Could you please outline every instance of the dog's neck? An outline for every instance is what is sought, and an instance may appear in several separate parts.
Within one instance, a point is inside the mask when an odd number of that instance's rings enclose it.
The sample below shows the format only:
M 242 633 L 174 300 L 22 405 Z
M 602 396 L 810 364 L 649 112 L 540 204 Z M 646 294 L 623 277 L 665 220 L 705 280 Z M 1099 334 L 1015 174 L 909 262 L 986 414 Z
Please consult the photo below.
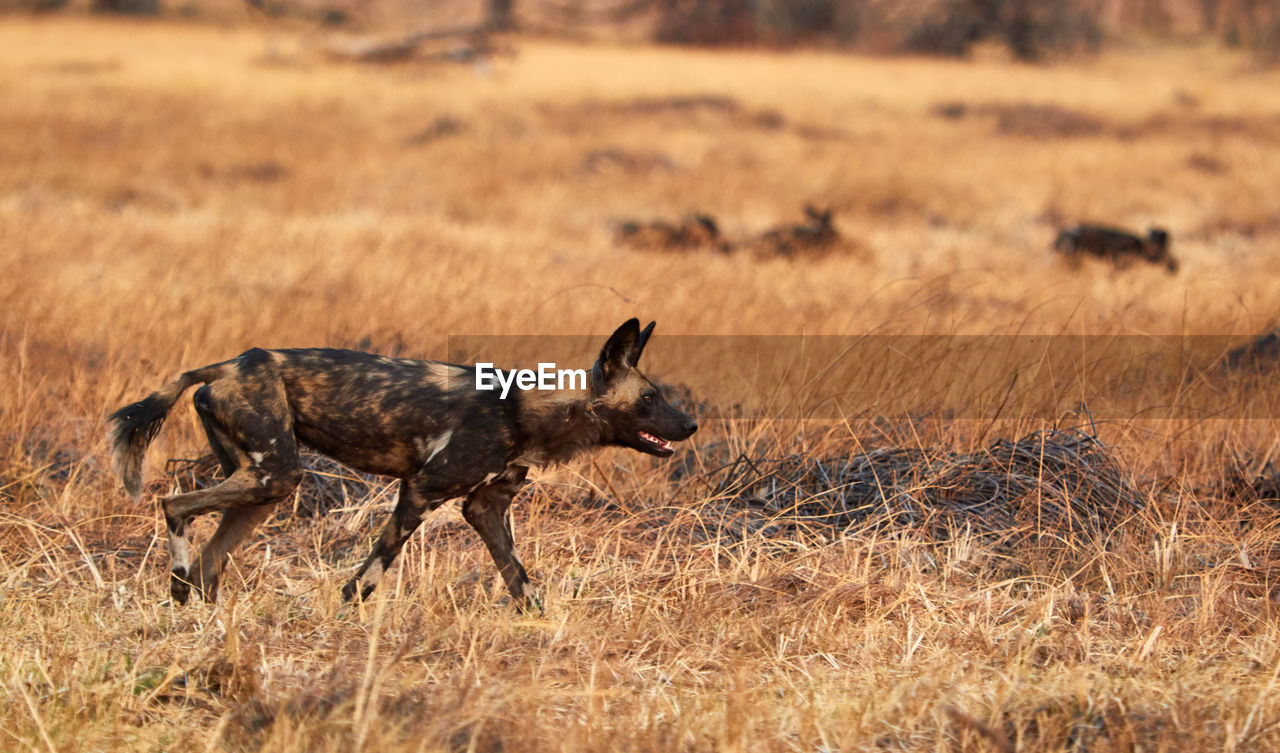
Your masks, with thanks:
M 520 446 L 518 454 L 523 464 L 540 465 L 566 461 L 601 444 L 604 438 L 604 427 L 592 408 L 592 396 L 588 390 L 558 390 L 551 392 L 523 391 L 518 394 L 519 406 L 517 414 L 520 431 Z

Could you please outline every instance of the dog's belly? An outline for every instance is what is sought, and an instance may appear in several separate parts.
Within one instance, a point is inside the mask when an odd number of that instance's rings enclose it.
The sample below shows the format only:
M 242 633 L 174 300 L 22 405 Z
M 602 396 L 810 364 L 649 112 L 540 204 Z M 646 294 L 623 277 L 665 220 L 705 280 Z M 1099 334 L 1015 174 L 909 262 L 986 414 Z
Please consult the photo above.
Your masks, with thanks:
M 419 464 L 413 446 L 387 437 L 370 437 L 354 433 L 343 436 L 336 436 L 304 424 L 297 424 L 295 428 L 295 434 L 301 443 L 314 450 L 362 472 L 400 477 L 411 475 Z
M 502 473 L 508 467 L 509 443 L 491 435 L 445 429 L 392 436 L 366 432 L 349 432 L 338 437 L 304 423 L 295 424 L 295 434 L 300 442 L 310 448 L 362 472 L 405 478 L 416 476 L 428 481 L 432 487 L 462 494 Z

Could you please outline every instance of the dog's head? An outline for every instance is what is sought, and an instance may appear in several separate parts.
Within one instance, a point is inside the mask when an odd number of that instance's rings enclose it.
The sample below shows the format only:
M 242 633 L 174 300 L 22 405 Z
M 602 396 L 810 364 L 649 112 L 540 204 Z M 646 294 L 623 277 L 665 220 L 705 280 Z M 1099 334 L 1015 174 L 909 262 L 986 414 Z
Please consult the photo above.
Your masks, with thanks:
M 804 212 L 810 223 L 813 228 L 821 230 L 827 230 L 832 229 L 833 210 L 829 208 L 819 208 L 812 204 L 806 204 L 804 208 Z
M 666 400 L 660 387 L 642 374 L 636 366 L 655 325 L 653 321 L 641 331 L 638 320 L 633 318 L 619 327 L 604 345 L 591 373 L 592 407 L 606 429 L 605 443 L 630 448 L 660 457 L 670 456 L 675 451 L 671 443 L 689 438 L 698 428 L 697 422 L 690 416 Z
M 1149 229 L 1145 245 L 1147 255 L 1153 262 L 1162 263 L 1171 274 L 1178 272 L 1178 263 L 1170 252 L 1168 232 L 1162 228 L 1154 227 Z
M 692 216 L 695 231 L 699 240 L 709 243 L 719 239 L 720 235 L 720 231 L 714 218 L 708 215 L 699 213 Z

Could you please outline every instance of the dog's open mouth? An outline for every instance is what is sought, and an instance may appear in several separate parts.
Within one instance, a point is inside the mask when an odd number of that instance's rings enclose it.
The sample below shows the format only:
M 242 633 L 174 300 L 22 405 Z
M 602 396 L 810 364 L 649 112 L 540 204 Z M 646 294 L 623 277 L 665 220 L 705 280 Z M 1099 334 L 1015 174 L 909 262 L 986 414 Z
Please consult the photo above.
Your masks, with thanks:
M 638 434 L 642 441 L 660 453 L 667 454 L 674 453 L 673 442 L 657 437 L 641 430 Z

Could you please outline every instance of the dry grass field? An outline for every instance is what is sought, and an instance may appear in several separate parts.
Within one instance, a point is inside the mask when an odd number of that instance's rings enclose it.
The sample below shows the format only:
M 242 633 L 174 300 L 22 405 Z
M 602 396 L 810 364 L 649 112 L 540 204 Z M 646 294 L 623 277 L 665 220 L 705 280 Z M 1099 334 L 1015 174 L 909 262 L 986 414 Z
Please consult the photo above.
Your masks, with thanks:
M 1275 390 L 1229 381 L 1223 394 L 1251 404 L 1249 418 L 1142 420 L 1099 416 L 1092 464 L 1065 487 L 1045 457 L 1071 447 L 1007 442 L 1085 421 L 1002 414 L 1000 420 L 709 420 L 672 462 L 614 450 L 540 474 L 514 507 L 519 549 L 545 596 L 545 615 L 512 610 L 487 553 L 451 504 L 430 516 L 372 600 L 344 611 L 338 593 L 390 508 L 393 486 L 316 461 L 294 500 L 239 550 L 219 604 L 169 604 L 164 531 L 154 500 L 178 484 L 164 461 L 205 453 L 189 400 L 181 403 L 149 454 L 146 497 L 133 502 L 110 473 L 102 417 L 182 371 L 257 347 L 340 345 L 435 359 L 455 334 L 602 334 L 632 315 L 659 321 L 650 356 L 658 377 L 679 367 L 661 354 L 663 334 L 1257 334 L 1280 323 L 1280 76 L 1220 49 L 1117 46 L 1097 58 L 1029 68 L 988 56 L 965 62 L 742 51 L 708 52 L 514 39 L 511 54 L 473 65 L 423 60 L 379 67 L 331 61 L 295 31 L 102 21 L 3 19 L 0 29 L 0 749 L 50 751 L 435 751 L 1274 750 L 1280 747 L 1280 530 L 1275 503 L 1225 493 L 1276 457 Z M 845 485 L 822 475 L 835 463 L 882 448 L 918 451 L 998 479 L 982 515 L 867 515 L 839 524 L 795 514 L 817 494 L 867 492 L 880 478 Z M 805 202 L 833 207 L 843 248 L 823 258 L 793 261 L 707 251 L 644 254 L 614 242 L 616 222 L 710 212 L 731 240 L 799 219 Z M 1084 219 L 1169 228 L 1182 271 L 1066 267 L 1049 253 L 1057 229 Z M 739 456 L 808 474 L 777 472 L 745 493 L 725 482 L 724 466 Z M 946 500 L 956 489 L 918 469 L 881 497 Z M 1049 524 L 1075 508 L 1119 515 L 1104 537 Z

